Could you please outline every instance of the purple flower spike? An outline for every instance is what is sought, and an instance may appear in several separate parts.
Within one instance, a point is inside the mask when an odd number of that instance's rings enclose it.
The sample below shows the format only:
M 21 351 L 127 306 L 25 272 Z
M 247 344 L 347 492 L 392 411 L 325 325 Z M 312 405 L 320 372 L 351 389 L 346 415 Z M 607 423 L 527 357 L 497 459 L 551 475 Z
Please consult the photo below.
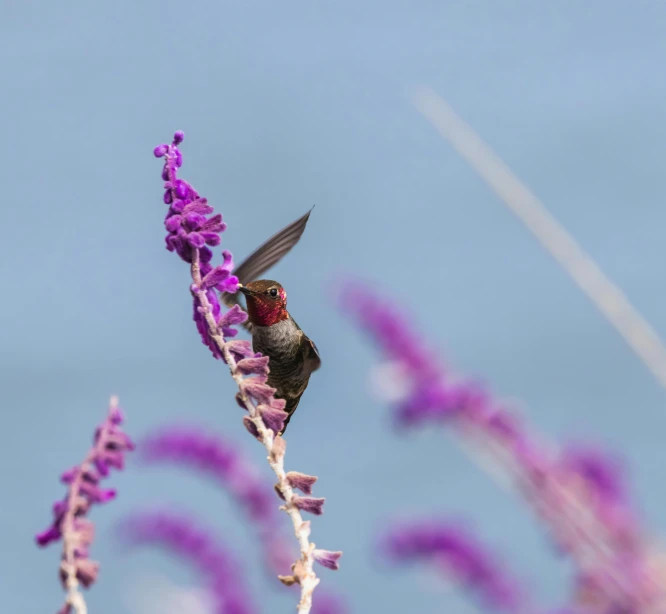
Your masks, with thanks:
M 169 251 L 174 251 L 185 261 L 191 264 L 199 279 L 197 285 L 202 291 L 207 291 L 207 301 L 211 306 L 202 305 L 201 297 L 193 290 L 194 321 L 205 345 L 210 348 L 215 358 L 224 358 L 216 344 L 210 337 L 210 331 L 200 310 L 210 308 L 220 316 L 219 300 L 212 290 L 234 293 L 238 290 L 238 278 L 232 274 L 233 260 L 230 251 L 223 251 L 223 264 L 213 268 L 209 263 L 211 254 L 206 245 L 217 246 L 221 241 L 220 235 L 226 227 L 220 214 L 211 215 L 214 211 L 187 181 L 177 177 L 178 168 L 182 165 L 182 155 L 178 148 L 185 136 L 182 131 L 175 132 L 172 145 L 159 145 L 153 152 L 156 157 L 165 157 L 165 162 L 162 175 L 165 189 L 163 203 L 170 205 L 164 223 L 167 231 L 166 246 Z M 230 323 L 222 325 L 224 337 L 232 337 L 237 333 Z
M 243 417 L 243 425 L 266 449 L 268 462 L 278 479 L 277 488 L 286 503 L 279 508 L 289 514 L 300 549 L 300 557 L 294 565 L 298 567 L 298 583 L 301 588 L 299 611 L 305 614 L 311 610 L 313 592 L 319 581 L 313 569 L 313 547 L 309 541 L 309 526 L 302 520 L 301 508 L 316 514 L 321 513 L 323 500 L 298 498 L 287 481 L 284 466 L 286 443 L 278 434 L 284 427 L 284 409 L 274 397 L 276 390 L 267 384 L 269 366 L 266 359 L 252 351 L 251 343 L 231 340 L 237 331 L 233 326 L 244 321 L 247 317 L 237 305 L 224 313 L 217 292 L 236 294 L 240 282 L 233 272 L 233 258 L 231 252 L 224 250 L 222 254 L 222 264 L 215 266 L 212 261 L 213 254 L 210 248 L 221 243 L 220 235 L 227 229 L 221 214 L 216 214 L 205 198 L 200 196 L 193 186 L 177 175 L 182 163 L 182 155 L 178 148 L 183 139 L 182 133 L 176 133 L 170 146 L 156 148 L 155 154 L 164 153 L 164 164 L 162 175 L 166 192 L 164 201 L 168 206 L 164 222 L 168 234 L 165 241 L 167 250 L 173 252 L 190 265 L 191 280 L 189 286 L 193 304 L 192 317 L 202 341 L 210 350 L 213 356 L 227 364 L 239 390 L 235 400 L 249 413 Z M 287 580 L 293 585 L 296 581 Z
M 42 547 L 62 538 L 63 546 L 60 569 L 61 582 L 67 593 L 66 601 L 62 611 L 68 611 L 74 608 L 78 611 L 82 611 L 83 597 L 78 589 L 80 583 L 87 589 L 95 582 L 99 569 L 99 564 L 88 559 L 88 550 L 94 538 L 94 525 L 84 517 L 92 505 L 104 503 L 116 497 L 116 490 L 100 488 L 99 482 L 109 474 L 110 467 L 122 468 L 125 453 L 133 449 L 134 445 L 131 440 L 120 428 L 123 416 L 117 405 L 117 398 L 112 397 L 107 419 L 96 429 L 93 446 L 81 464 L 67 471 L 61 477 L 61 481 L 68 485 L 68 493 L 64 500 L 56 502 L 53 506 L 54 519 L 50 528 L 35 537 L 37 544 Z
M 215 599 L 216 614 L 253 614 L 257 611 L 252 601 L 250 592 L 244 581 L 244 576 L 236 559 L 223 544 L 214 539 L 210 530 L 199 525 L 185 516 L 167 512 L 145 512 L 128 518 L 119 526 L 120 534 L 128 546 L 148 545 L 161 546 L 190 563 Z
M 642 532 L 628 498 L 617 466 L 604 455 L 588 450 L 560 449 L 532 433 L 521 420 L 476 383 L 463 381 L 453 375 L 411 328 L 406 318 L 396 310 L 393 301 L 384 301 L 359 283 L 345 283 L 341 292 L 341 309 L 356 320 L 364 332 L 368 332 L 387 360 L 390 372 L 380 384 L 397 403 L 396 418 L 401 425 L 410 426 L 429 423 L 449 425 L 470 445 L 466 447 L 507 475 L 544 523 L 558 551 L 571 556 L 579 573 L 604 579 L 604 591 L 614 594 L 613 603 L 622 609 L 627 604 L 656 604 L 653 587 L 662 585 L 651 564 L 650 537 Z M 635 570 L 631 576 L 641 581 L 627 581 L 628 570 Z
M 514 579 L 507 576 L 503 565 L 499 565 L 474 537 L 460 526 L 443 522 L 427 521 L 393 527 L 385 537 L 385 550 L 390 558 L 398 562 L 407 562 L 413 560 L 426 559 L 439 564 L 451 578 L 462 583 L 477 594 L 487 607 L 499 612 L 512 612 L 527 611 L 523 595 Z

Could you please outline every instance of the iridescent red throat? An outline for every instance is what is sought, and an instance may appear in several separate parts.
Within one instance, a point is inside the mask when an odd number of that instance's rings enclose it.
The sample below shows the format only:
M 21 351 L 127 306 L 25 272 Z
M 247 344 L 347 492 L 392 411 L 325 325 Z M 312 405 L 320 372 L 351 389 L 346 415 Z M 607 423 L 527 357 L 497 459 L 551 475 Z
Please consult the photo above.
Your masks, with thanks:
M 250 322 L 257 326 L 271 326 L 279 322 L 289 318 L 289 314 L 284 303 L 277 301 L 264 298 L 260 296 L 247 296 L 247 310 Z

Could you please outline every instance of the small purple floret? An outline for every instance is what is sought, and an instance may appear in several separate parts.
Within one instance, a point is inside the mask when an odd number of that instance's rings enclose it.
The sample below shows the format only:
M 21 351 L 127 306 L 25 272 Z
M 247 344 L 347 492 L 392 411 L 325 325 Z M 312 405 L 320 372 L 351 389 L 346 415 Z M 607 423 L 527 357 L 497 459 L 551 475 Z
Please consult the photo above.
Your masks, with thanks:
M 315 560 L 321 565 L 329 569 L 334 570 L 339 570 L 339 561 L 342 555 L 341 551 L 332 552 L 327 550 L 315 549 L 313 552 L 313 556 Z
M 319 515 L 323 514 L 323 506 L 325 502 L 325 498 L 303 497 L 295 495 L 292 500 L 295 506 L 302 511 L 310 513 L 314 515 Z
M 300 490 L 304 494 L 308 495 L 312 494 L 312 487 L 318 478 L 314 476 L 309 475 L 294 471 L 291 471 L 286 474 L 287 481 L 292 488 Z
M 350 315 L 380 348 L 391 369 L 401 379 L 392 398 L 399 398 L 394 418 L 401 427 L 425 424 L 448 424 L 474 449 L 487 456 L 496 468 L 505 472 L 546 526 L 559 552 L 570 555 L 580 571 L 587 574 L 594 568 L 597 585 L 604 582 L 604 592 L 615 592 L 614 604 L 655 603 L 650 587 L 656 585 L 651 573 L 650 537 L 643 534 L 628 496 L 618 464 L 596 450 L 570 448 L 560 449 L 532 433 L 522 419 L 496 400 L 479 383 L 462 380 L 451 373 L 450 369 L 430 351 L 428 342 L 413 330 L 407 318 L 397 310 L 393 300 L 383 300 L 361 283 L 344 283 L 340 294 L 342 310 Z

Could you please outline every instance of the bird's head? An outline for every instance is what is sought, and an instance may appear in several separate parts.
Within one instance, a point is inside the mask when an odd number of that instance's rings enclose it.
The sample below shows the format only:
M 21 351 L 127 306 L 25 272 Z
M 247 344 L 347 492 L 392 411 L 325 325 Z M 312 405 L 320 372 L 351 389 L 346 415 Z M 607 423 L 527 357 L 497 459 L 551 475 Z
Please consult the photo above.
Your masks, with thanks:
M 282 285 L 277 282 L 270 280 L 257 280 L 241 286 L 239 288 L 246 298 L 249 321 L 256 326 L 270 326 L 284 320 L 290 318 L 286 308 L 287 302 L 287 295 Z

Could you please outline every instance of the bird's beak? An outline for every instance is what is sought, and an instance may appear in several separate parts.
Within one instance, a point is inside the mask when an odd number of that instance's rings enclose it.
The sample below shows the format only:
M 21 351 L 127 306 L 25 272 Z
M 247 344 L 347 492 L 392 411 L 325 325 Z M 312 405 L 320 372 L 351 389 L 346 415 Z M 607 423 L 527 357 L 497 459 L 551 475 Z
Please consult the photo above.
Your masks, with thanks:
M 239 284 L 239 289 L 244 295 L 249 296 L 253 294 L 253 292 L 241 284 Z

